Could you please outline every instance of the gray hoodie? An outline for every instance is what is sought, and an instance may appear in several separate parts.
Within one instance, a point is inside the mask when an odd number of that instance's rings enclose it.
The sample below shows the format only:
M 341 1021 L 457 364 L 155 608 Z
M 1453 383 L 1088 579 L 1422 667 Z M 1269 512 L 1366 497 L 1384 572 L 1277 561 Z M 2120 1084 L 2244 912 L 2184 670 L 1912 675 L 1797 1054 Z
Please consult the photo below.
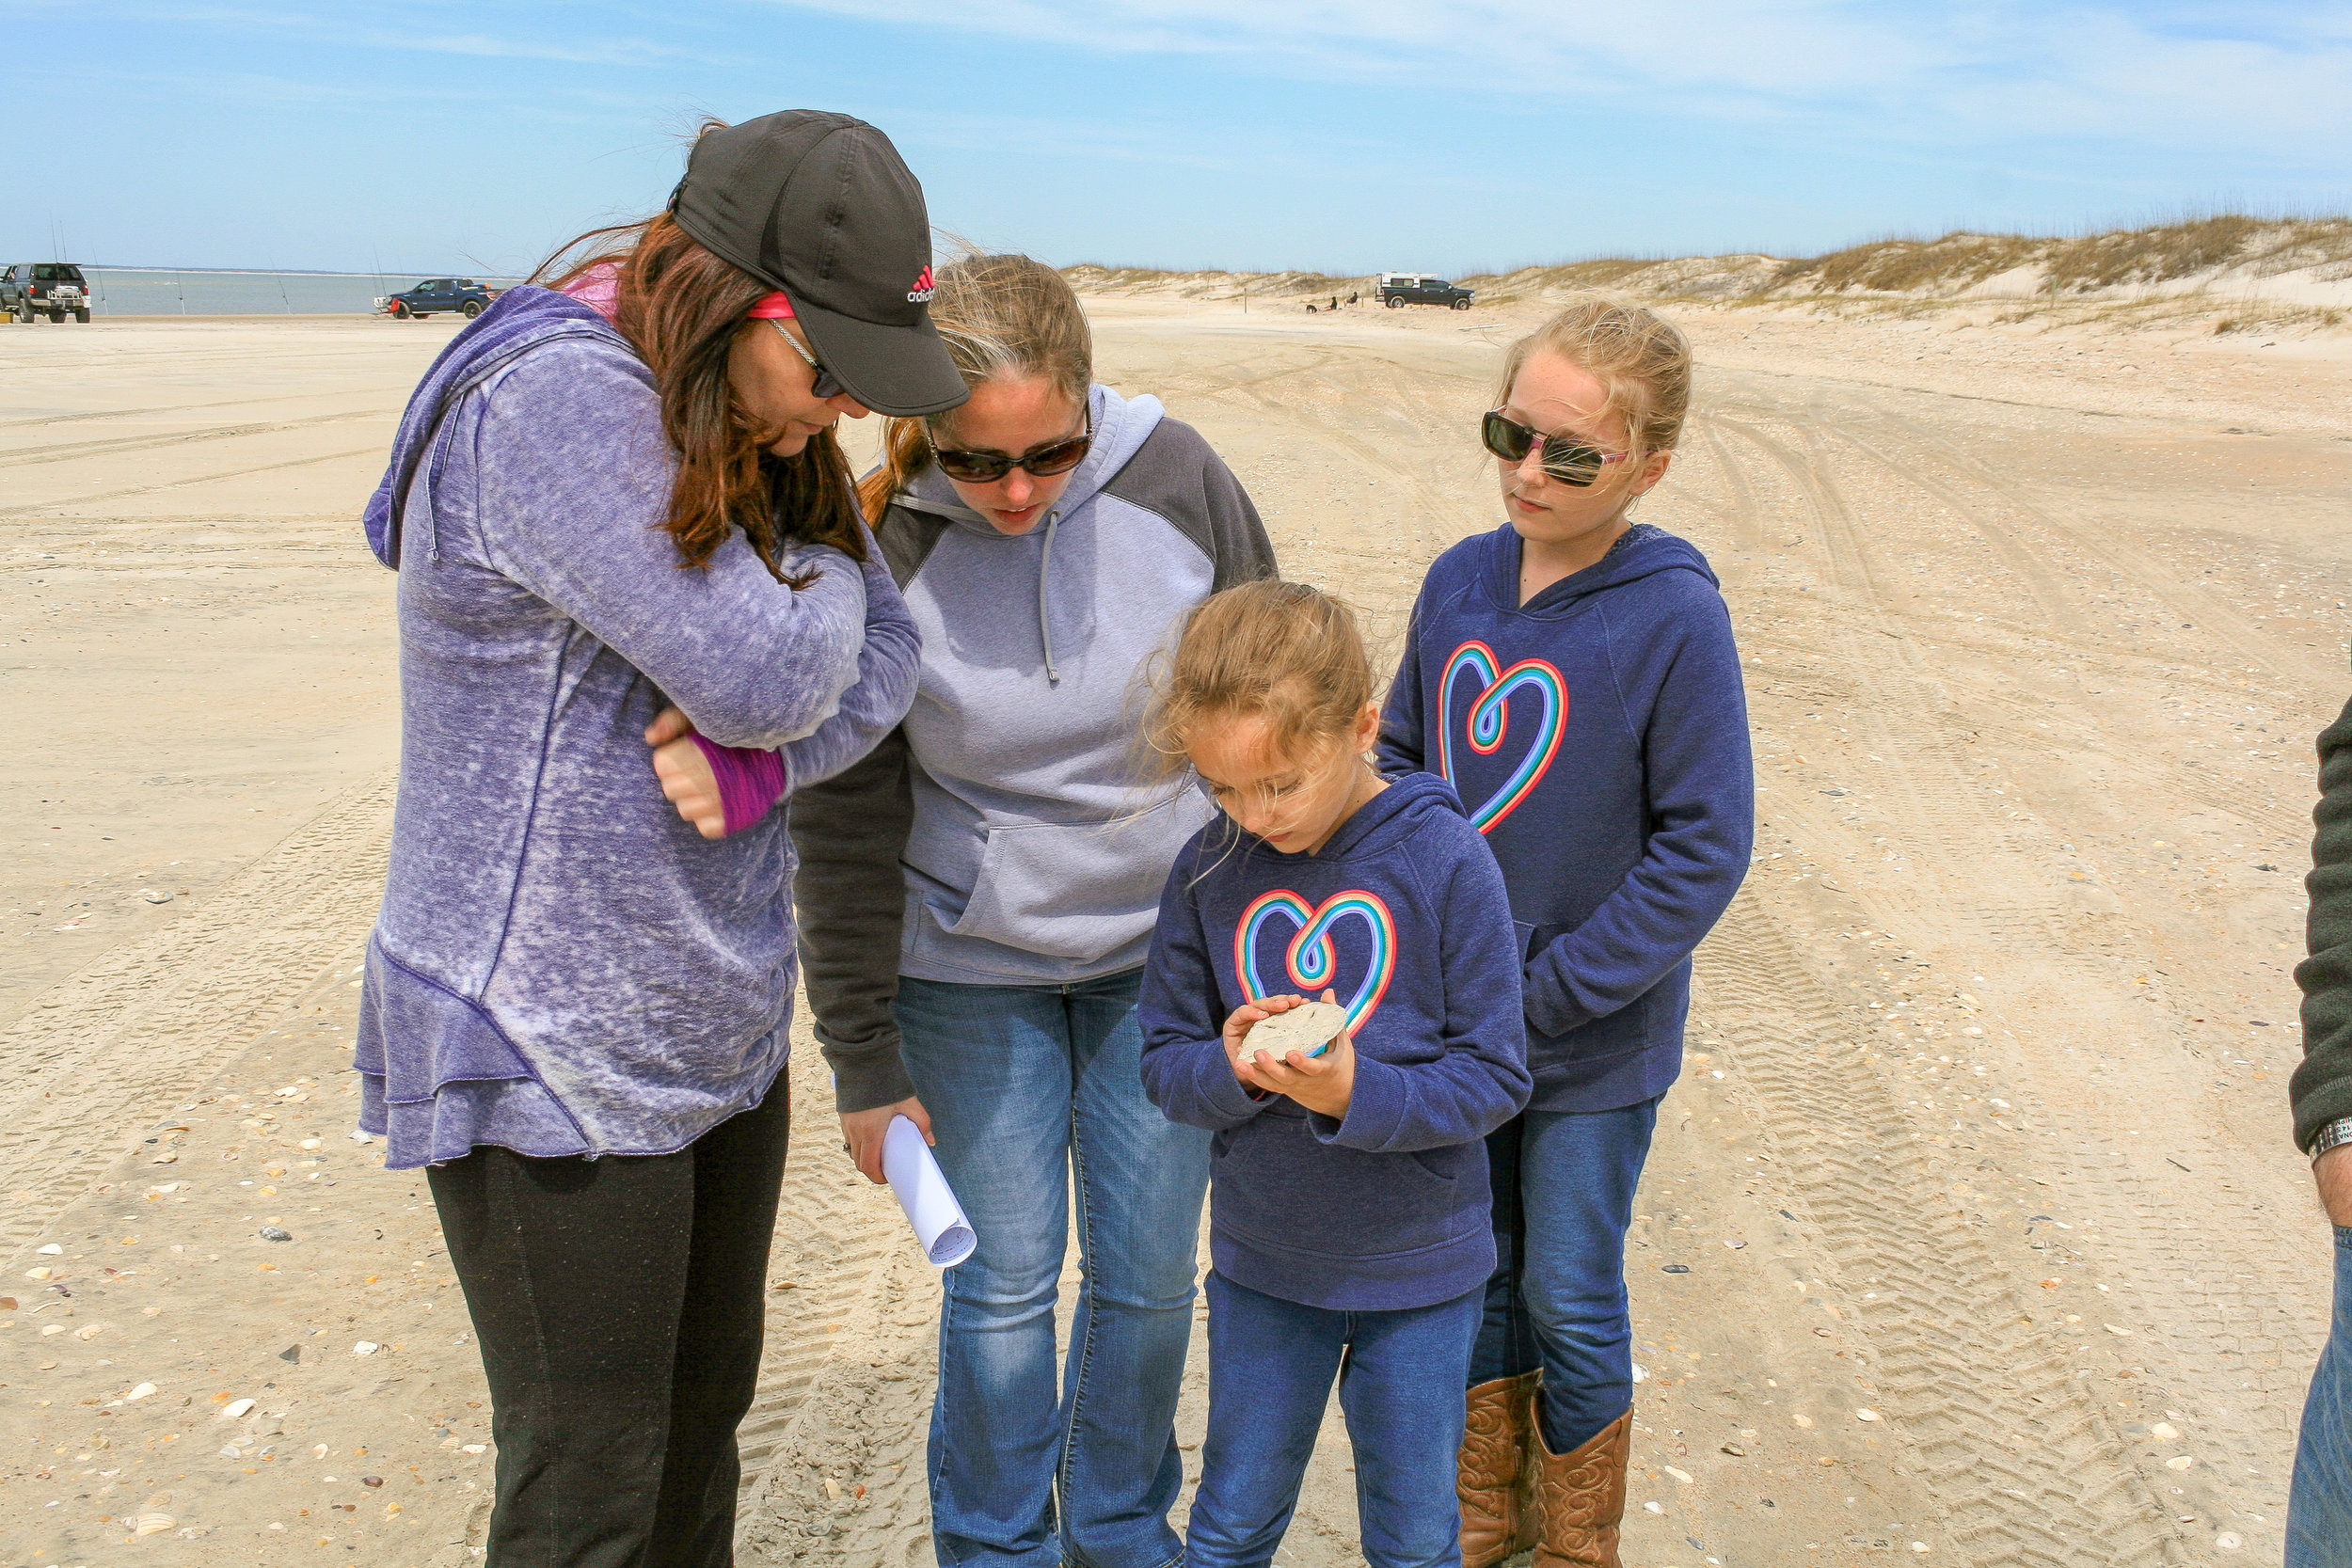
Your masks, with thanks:
M 911 1097 L 890 1008 L 899 975 L 977 985 L 1061 985 L 1120 973 L 1143 964 L 1163 883 L 1177 853 L 1211 813 L 1190 785 L 1138 786 L 1135 738 L 1143 695 L 1138 667 L 1167 646 L 1183 613 L 1215 591 L 1276 573 L 1273 551 L 1246 492 L 1203 439 L 1148 395 L 1130 402 L 1099 384 L 1089 393 L 1094 444 L 1056 506 L 1026 534 L 1008 537 L 961 504 L 935 466 L 918 474 L 888 508 L 877 533 L 924 644 L 918 689 L 904 724 L 858 768 L 792 797 L 789 827 L 802 862 L 796 891 L 806 987 L 843 1113 Z

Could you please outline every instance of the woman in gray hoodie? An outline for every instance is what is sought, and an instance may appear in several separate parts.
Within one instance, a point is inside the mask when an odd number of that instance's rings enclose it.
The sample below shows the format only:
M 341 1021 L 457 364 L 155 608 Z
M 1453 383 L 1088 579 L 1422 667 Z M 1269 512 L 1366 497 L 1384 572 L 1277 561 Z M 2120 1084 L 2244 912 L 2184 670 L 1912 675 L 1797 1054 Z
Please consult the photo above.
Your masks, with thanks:
M 935 1543 L 942 1563 L 1164 1568 L 1182 1549 L 1166 1518 L 1183 1480 L 1172 1422 L 1189 1333 L 1207 1134 L 1168 1122 L 1143 1095 L 1136 1006 L 1159 894 L 1176 852 L 1211 814 L 1194 789 L 1174 784 L 1137 799 L 1133 677 L 1194 604 L 1232 583 L 1275 575 L 1274 556 L 1248 495 L 1202 438 L 1147 395 L 1130 400 L 1091 380 L 1091 338 L 1078 303 L 1058 273 L 1023 256 L 977 256 L 941 269 L 932 310 L 972 398 L 952 415 L 894 423 L 887 462 L 860 487 L 924 645 L 915 701 L 904 722 L 865 763 L 790 802 L 806 982 L 852 1157 L 878 1180 L 882 1131 L 900 1113 L 926 1126 L 980 1243 L 973 1258 L 946 1275 L 930 1466 Z M 1073 1184 L 1085 1273 L 1058 1390 L 1054 1308 Z
M 750 1402 L 761 1351 L 763 1287 L 789 1120 L 780 1082 L 794 975 L 790 846 L 779 825 L 708 843 L 668 809 L 639 738 L 671 702 L 722 743 L 782 749 L 792 783 L 811 783 L 854 761 L 898 723 L 912 696 L 915 631 L 861 520 L 832 426 L 840 415 L 951 407 L 964 392 L 912 288 L 928 269 L 929 233 L 920 191 L 881 133 L 848 117 L 795 111 L 705 133 L 667 212 L 623 233 L 561 289 L 517 288 L 457 336 L 413 396 L 366 524 L 372 546 L 397 571 L 404 738 L 388 890 L 367 956 L 357 1043 L 363 1130 L 386 1138 L 390 1167 L 424 1166 L 482 1349 L 499 1448 L 489 1561 L 686 1567 L 731 1560 L 737 1424 Z

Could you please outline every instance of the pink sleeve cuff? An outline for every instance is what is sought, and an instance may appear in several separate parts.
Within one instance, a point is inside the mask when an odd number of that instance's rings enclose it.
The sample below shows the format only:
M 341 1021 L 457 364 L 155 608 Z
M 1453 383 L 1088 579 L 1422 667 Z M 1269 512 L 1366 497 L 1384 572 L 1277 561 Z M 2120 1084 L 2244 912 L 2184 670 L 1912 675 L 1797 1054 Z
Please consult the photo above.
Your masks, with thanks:
M 696 734 L 691 736 L 713 771 L 723 808 L 724 834 L 732 835 L 760 821 L 786 791 L 787 780 L 784 759 L 779 752 L 722 747 Z

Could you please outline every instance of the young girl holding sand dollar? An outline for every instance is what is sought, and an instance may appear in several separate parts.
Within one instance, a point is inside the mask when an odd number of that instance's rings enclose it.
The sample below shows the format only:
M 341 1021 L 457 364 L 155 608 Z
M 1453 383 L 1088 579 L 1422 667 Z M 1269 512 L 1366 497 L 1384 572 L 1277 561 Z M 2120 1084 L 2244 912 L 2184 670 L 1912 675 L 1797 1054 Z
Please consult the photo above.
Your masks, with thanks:
M 1451 548 L 1428 571 L 1382 722 L 1381 763 L 1392 774 L 1426 768 L 1451 782 L 1498 859 L 1525 945 L 1525 1041 L 1535 1091 L 1525 1112 L 1488 1137 L 1497 1256 L 1471 1370 L 1458 1480 L 1465 1568 L 1482 1568 L 1534 1544 L 1539 1564 L 1615 1566 L 1629 1436 L 1631 1365 L 1622 1244 L 1660 1100 L 1679 1071 L 1692 951 L 1730 902 L 1751 854 L 1754 784 L 1739 657 L 1715 577 L 1695 546 L 1627 514 L 1666 474 L 1689 401 L 1691 356 L 1680 332 L 1644 308 L 1596 298 L 1573 304 L 1513 346 L 1482 437 L 1499 462 L 1506 525 Z
M 1142 1095 L 1137 998 L 1158 894 L 1177 851 L 1211 813 L 1197 792 L 1176 778 L 1140 803 L 1132 786 L 1132 678 L 1187 609 L 1231 584 L 1273 575 L 1274 553 L 1244 488 L 1201 436 L 1146 395 L 1127 397 L 1093 378 L 1091 328 L 1067 280 L 1043 261 L 1011 254 L 965 256 L 923 277 L 965 402 L 948 418 L 898 420 L 860 492 L 923 646 L 912 711 L 864 763 L 789 800 L 806 986 L 850 1158 L 877 1181 L 885 1131 L 899 1114 L 935 1133 L 937 1159 L 977 1235 L 977 1251 L 945 1277 L 927 1475 L 936 1557 L 960 1568 L 1166 1568 L 1180 1547 L 1168 1518 L 1184 1476 L 1174 1423 L 1191 1328 L 1208 1135 L 1163 1117 Z M 1073 1221 L 1082 1268 L 1063 1355 L 1055 1304 Z M 709 779 L 696 746 L 669 743 L 666 759 Z M 782 788 L 771 782 L 744 814 L 756 816 Z
M 1364 1557 L 1376 1568 L 1452 1563 L 1457 1526 L 1452 1481 L 1463 1427 L 1462 1386 L 1494 1262 L 1483 1138 L 1525 1102 L 1518 948 L 1495 861 L 1443 784 L 1422 774 L 1383 780 L 1366 761 L 1379 723 L 1366 657 L 1347 610 L 1305 585 L 1260 581 L 1217 594 L 1190 613 L 1146 733 L 1160 757 L 1198 776 L 1222 812 L 1179 855 L 1164 892 L 1142 996 L 1144 1088 L 1169 1119 L 1213 1131 L 1210 1423 L 1183 1560 L 1191 1568 L 1266 1564 L 1285 1532 L 1335 1375 L 1355 1450 Z

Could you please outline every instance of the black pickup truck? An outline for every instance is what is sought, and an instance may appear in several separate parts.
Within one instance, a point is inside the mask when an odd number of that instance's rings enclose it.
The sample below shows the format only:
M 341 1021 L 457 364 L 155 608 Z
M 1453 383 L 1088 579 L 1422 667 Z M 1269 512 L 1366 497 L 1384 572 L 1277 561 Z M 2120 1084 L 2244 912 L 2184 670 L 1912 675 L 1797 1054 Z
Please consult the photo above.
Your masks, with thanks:
M 1429 304 L 1443 305 L 1458 310 L 1470 309 L 1475 293 L 1440 277 L 1422 275 L 1387 274 L 1380 277 L 1375 287 L 1375 296 L 1386 308 L 1396 309 L 1407 304 Z
M 27 262 L 0 266 L 0 310 L 18 324 L 28 324 L 44 315 L 52 323 L 62 323 L 70 312 L 79 324 L 90 321 L 90 288 L 78 266 L 62 262 Z
M 391 317 L 422 319 L 436 313 L 455 312 L 469 319 L 478 316 L 495 301 L 501 291 L 490 289 L 472 279 L 445 277 L 423 280 L 411 289 L 378 298 L 375 309 Z

